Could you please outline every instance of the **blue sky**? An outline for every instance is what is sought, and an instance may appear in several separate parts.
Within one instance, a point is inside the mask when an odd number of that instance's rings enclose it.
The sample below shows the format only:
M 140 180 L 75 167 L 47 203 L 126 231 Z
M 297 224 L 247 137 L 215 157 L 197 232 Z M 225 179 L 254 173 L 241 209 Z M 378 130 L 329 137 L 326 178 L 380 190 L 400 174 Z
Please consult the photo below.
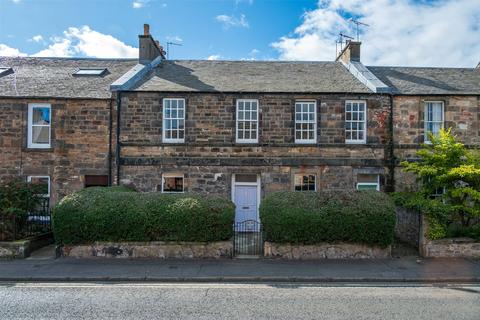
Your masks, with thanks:
M 480 0 L 250 0 L 37 0 L 0 0 L 0 55 L 72 56 L 87 57 L 133 57 L 137 56 L 138 34 L 143 33 L 143 23 L 150 23 L 152 35 L 165 46 L 167 41 L 182 43 L 181 47 L 171 47 L 171 58 L 177 59 L 290 60 L 332 60 L 335 56 L 335 41 L 339 32 L 355 35 L 354 25 L 347 19 L 354 17 L 370 25 L 361 29 L 362 51 L 362 61 L 372 65 L 400 65 L 474 67 L 480 60 Z
M 218 55 L 226 59 L 259 58 L 273 59 L 278 57 L 278 53 L 269 45 L 301 24 L 302 12 L 316 8 L 316 1 L 308 0 L 273 1 L 259 1 L 255 2 L 228 0 L 206 1 L 178 1 L 160 0 L 144 1 L 122 0 L 70 0 L 66 1 L 46 0 L 21 0 L 17 2 L 9 0 L 0 0 L 0 42 L 28 54 L 34 54 L 45 47 L 45 41 L 27 41 L 38 35 L 48 42 L 49 37 L 62 37 L 62 32 L 70 27 L 88 26 L 93 30 L 110 35 L 131 46 L 138 46 L 138 34 L 143 32 L 143 23 L 150 23 L 151 33 L 164 44 L 168 41 L 183 43 L 182 47 L 171 47 L 171 57 L 179 59 L 200 59 Z M 233 19 L 229 25 L 227 19 L 216 18 L 226 16 Z M 243 14 L 244 18 L 244 25 L 239 24 Z M 134 2 L 139 3 L 138 8 L 134 8 Z

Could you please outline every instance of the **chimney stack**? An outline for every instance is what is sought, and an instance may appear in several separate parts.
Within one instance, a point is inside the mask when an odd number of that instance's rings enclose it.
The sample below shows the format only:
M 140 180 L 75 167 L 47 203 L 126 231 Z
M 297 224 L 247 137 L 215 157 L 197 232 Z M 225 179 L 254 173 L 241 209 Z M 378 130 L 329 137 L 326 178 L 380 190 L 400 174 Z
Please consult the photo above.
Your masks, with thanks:
M 360 50 L 361 42 L 347 40 L 345 48 L 341 51 L 339 55 L 337 56 L 336 61 L 340 61 L 346 64 L 350 63 L 352 61 L 356 62 L 360 62 Z
M 165 59 L 165 53 L 163 49 L 155 39 L 151 36 L 150 32 L 150 28 L 149 24 L 144 24 L 144 34 L 139 36 L 139 62 L 143 64 L 147 64 L 159 57 L 162 57 L 162 59 Z

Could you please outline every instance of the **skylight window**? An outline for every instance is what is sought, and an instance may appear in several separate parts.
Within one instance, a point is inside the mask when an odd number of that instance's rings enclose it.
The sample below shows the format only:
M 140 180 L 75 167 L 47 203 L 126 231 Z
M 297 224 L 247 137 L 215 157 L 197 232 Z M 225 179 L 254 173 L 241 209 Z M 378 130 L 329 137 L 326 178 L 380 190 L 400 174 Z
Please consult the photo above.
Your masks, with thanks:
M 90 76 L 101 76 L 108 71 L 107 70 L 106 68 L 81 68 L 77 70 L 73 75 Z
M 4 76 L 10 74 L 14 72 L 12 68 L 8 67 L 0 67 L 0 76 Z

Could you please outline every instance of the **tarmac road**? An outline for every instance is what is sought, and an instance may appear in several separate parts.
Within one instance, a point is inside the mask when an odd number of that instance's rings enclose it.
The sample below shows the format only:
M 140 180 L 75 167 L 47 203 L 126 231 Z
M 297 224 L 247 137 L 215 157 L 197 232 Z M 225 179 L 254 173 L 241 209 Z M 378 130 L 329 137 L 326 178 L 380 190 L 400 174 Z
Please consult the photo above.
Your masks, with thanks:
M 480 319 L 480 285 L 428 285 L 406 284 L 311 284 L 287 283 L 257 284 L 199 283 L 193 284 L 181 283 L 26 283 L 0 283 L 0 319 L 197 319 L 375 319 Z

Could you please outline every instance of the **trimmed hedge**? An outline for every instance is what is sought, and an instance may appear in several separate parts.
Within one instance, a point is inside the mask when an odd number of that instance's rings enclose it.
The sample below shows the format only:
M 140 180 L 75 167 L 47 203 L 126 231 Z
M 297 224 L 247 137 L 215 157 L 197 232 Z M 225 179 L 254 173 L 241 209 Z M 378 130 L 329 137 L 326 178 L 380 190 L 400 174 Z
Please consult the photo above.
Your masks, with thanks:
M 196 195 L 148 193 L 138 193 L 124 187 L 98 188 L 85 189 L 64 198 L 53 210 L 53 228 L 56 244 L 83 244 L 98 241 L 110 241 L 114 242 L 131 241 L 182 241 L 205 242 L 225 240 L 232 236 L 232 226 L 234 219 L 234 206 L 231 201 L 217 197 L 208 197 Z
M 375 191 L 338 191 L 336 192 L 281 192 L 275 193 L 265 198 L 260 207 L 260 216 L 264 229 L 266 240 L 279 243 L 308 244 L 314 244 L 322 242 L 343 242 L 371 244 L 385 247 L 392 244 L 394 236 L 395 216 L 395 205 L 388 195 Z

